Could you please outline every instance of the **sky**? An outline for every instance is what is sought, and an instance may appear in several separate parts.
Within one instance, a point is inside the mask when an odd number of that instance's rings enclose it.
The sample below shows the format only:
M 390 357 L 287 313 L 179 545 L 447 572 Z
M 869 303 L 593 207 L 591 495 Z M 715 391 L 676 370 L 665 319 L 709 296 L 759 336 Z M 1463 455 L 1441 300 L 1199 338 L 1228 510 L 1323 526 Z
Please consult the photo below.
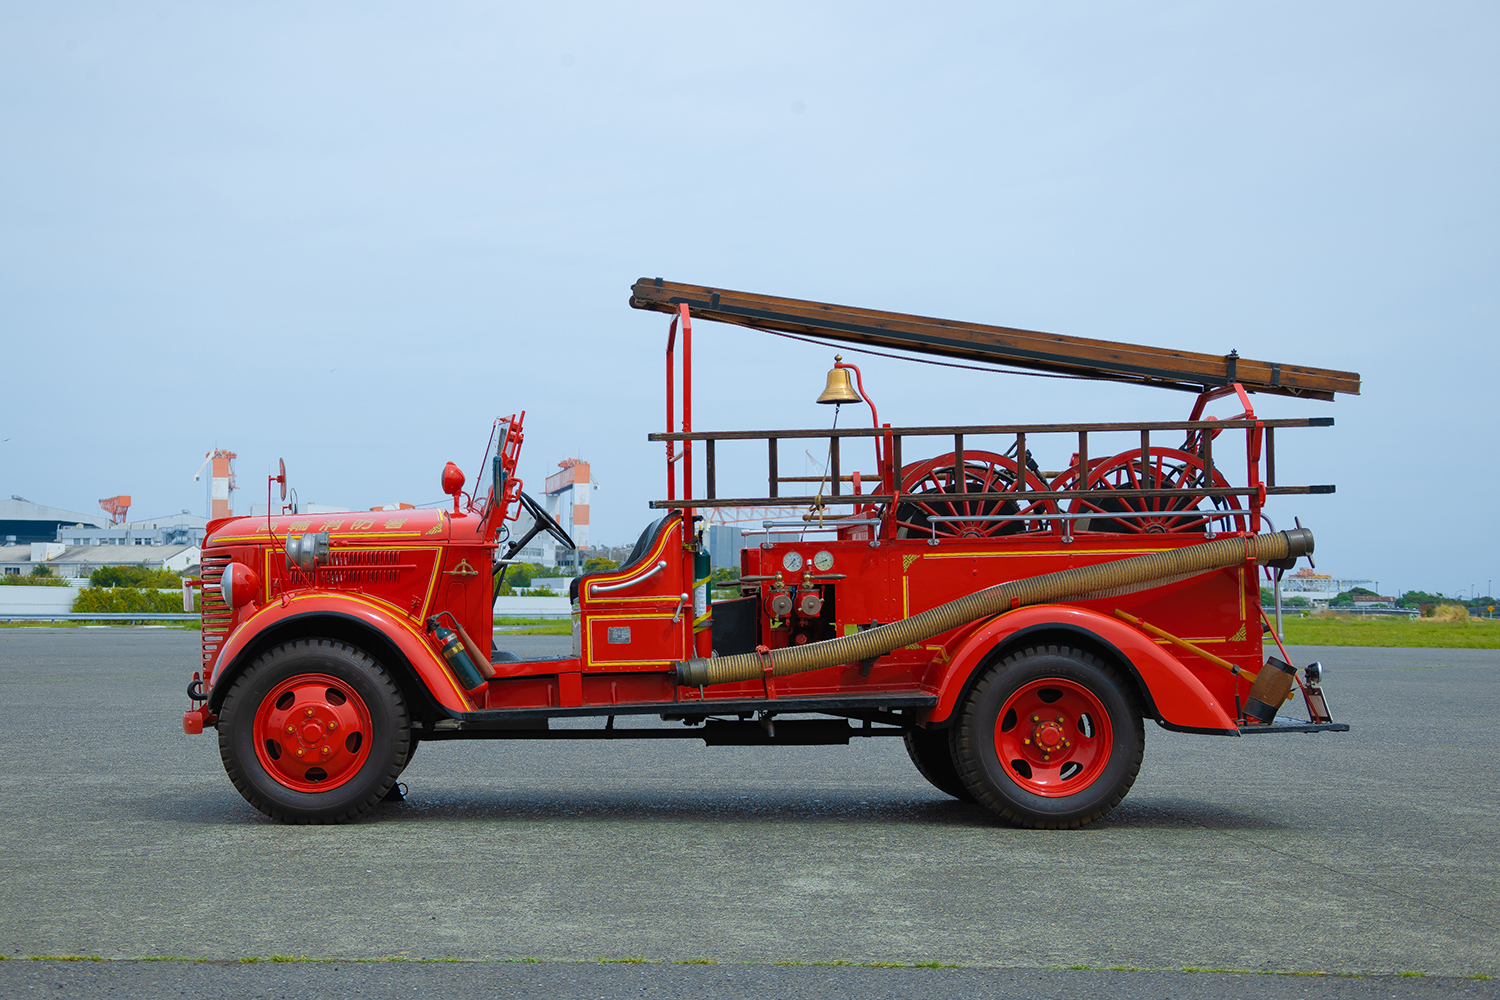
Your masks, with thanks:
M 1492 388 L 1497 359 L 1500 169 L 1500 9 L 1489 3 L 524 4 L 29 4 L 0 0 L 0 330 L 7 387 L 0 395 L 0 493 L 85 512 L 115 493 L 134 496 L 131 518 L 205 509 L 205 485 L 192 477 L 209 448 L 234 449 L 243 512 L 282 457 L 302 501 L 351 507 L 437 501 L 446 460 L 474 476 L 494 417 L 527 411 L 521 473 L 533 492 L 566 456 L 592 462 L 593 543 L 630 544 L 665 491 L 661 430 L 666 317 L 628 308 L 628 286 L 642 276 L 1061 333 L 1361 372 L 1363 394 L 1326 402 L 1255 396 L 1263 416 L 1335 416 L 1336 427 L 1285 433 L 1277 443 L 1280 483 L 1336 483 L 1336 495 L 1275 498 L 1267 512 L 1314 528 L 1319 570 L 1399 589 L 1484 593 L 1500 575 Z M 899 425 L 1183 419 L 1192 397 L 1164 390 L 963 371 L 855 355 L 882 419 Z M 707 322 L 696 325 L 696 429 L 822 427 L 831 415 L 813 404 L 835 350 Z M 720 454 L 721 491 L 754 491 L 763 456 Z

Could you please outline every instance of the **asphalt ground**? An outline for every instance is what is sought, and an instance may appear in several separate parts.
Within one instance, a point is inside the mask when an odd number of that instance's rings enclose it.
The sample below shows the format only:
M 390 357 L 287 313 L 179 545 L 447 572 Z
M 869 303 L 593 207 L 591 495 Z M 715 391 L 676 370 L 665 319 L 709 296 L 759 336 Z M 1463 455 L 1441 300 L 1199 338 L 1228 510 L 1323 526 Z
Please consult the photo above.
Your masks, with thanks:
M 205 958 L 234 964 L 0 962 L 0 994 L 108 985 L 119 996 L 176 991 L 296 997 L 307 982 L 368 996 L 409 995 L 415 984 L 507 995 L 1059 995 L 1108 989 L 1123 996 L 1357 996 L 1494 995 L 1493 981 L 1455 978 L 1500 972 L 1500 796 L 1494 771 L 1500 742 L 1500 650 L 1294 649 L 1325 664 L 1334 715 L 1355 725 L 1351 734 L 1207 738 L 1149 729 L 1143 774 L 1124 804 L 1103 821 L 1074 832 L 1013 831 L 926 786 L 896 740 L 859 740 L 844 748 L 706 748 L 696 741 L 423 744 L 406 774 L 409 801 L 381 807 L 372 821 L 341 827 L 282 827 L 247 807 L 223 774 L 213 736 L 185 737 L 178 725 L 197 635 L 183 630 L 117 629 L 0 629 L 0 954 Z M 473 964 L 240 964 L 240 958 L 280 956 L 346 959 L 464 958 Z M 566 637 L 510 637 L 506 644 L 523 656 L 568 643 Z M 880 968 L 777 963 L 940 963 L 961 968 Z M 1181 972 L 1185 969 L 1320 972 L 1324 977 Z M 656 965 L 596 964 L 638 957 Z

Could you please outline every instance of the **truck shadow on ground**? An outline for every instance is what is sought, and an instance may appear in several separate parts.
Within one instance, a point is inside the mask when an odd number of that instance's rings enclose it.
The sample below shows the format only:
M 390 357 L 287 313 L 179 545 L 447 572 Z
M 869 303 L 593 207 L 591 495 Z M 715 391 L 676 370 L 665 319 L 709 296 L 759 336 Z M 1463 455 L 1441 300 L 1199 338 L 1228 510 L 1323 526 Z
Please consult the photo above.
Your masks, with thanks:
M 709 824 L 859 824 L 1004 831 L 1014 829 L 978 806 L 951 799 L 892 794 L 756 795 L 731 792 L 577 792 L 450 790 L 413 790 L 406 801 L 382 803 L 357 824 L 445 824 L 461 822 L 585 824 L 655 822 Z M 1288 829 L 1288 823 L 1215 804 L 1182 800 L 1145 798 L 1125 803 L 1077 833 L 1141 830 L 1263 831 Z M 140 811 L 156 821 L 166 816 L 184 824 L 237 826 L 277 824 L 236 797 L 186 801 L 173 794 L 139 800 Z

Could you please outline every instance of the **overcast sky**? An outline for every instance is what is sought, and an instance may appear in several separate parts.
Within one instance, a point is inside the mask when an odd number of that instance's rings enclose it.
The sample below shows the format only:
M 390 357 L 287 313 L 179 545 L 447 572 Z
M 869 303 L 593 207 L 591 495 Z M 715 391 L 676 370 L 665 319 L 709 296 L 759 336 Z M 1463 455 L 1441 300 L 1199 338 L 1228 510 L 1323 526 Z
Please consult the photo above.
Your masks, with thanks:
M 353 507 L 438 500 L 442 463 L 453 458 L 473 477 L 493 416 L 527 410 L 522 473 L 532 489 L 568 455 L 593 462 L 594 542 L 632 542 L 665 489 L 661 447 L 644 440 L 661 426 L 665 317 L 627 308 L 629 284 L 645 276 L 1087 336 L 1360 371 L 1365 393 L 1330 403 L 1256 397 L 1268 416 L 1335 415 L 1337 427 L 1283 435 L 1278 480 L 1338 484 L 1337 496 L 1276 499 L 1269 512 L 1315 528 L 1320 570 L 1453 594 L 1498 577 L 1493 383 L 1497 357 L 1497 9 L 1493 3 L 783 4 L 24 4 L 0 4 L 0 324 L 6 380 L 0 399 L 0 493 L 89 512 L 99 497 L 131 493 L 134 517 L 205 508 L 204 486 L 191 478 L 209 447 L 236 450 L 243 512 L 282 455 L 302 500 Z M 1175 392 L 969 372 L 867 358 L 864 378 L 885 420 L 900 424 L 1165 419 L 1185 416 L 1192 398 Z M 812 404 L 834 351 L 706 322 L 697 329 L 699 429 L 827 425 L 829 412 Z M 719 459 L 752 492 L 762 455 Z

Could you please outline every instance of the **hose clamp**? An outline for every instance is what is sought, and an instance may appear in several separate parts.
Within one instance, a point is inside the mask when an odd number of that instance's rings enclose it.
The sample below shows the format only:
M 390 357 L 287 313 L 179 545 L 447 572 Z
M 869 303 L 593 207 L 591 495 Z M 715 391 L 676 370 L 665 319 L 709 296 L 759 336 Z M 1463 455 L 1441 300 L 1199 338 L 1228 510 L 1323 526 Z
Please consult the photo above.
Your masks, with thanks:
M 773 685 L 774 675 L 774 664 L 771 651 L 766 645 L 757 645 L 755 652 L 760 661 L 763 684 L 766 697 L 770 699 L 775 697 Z

